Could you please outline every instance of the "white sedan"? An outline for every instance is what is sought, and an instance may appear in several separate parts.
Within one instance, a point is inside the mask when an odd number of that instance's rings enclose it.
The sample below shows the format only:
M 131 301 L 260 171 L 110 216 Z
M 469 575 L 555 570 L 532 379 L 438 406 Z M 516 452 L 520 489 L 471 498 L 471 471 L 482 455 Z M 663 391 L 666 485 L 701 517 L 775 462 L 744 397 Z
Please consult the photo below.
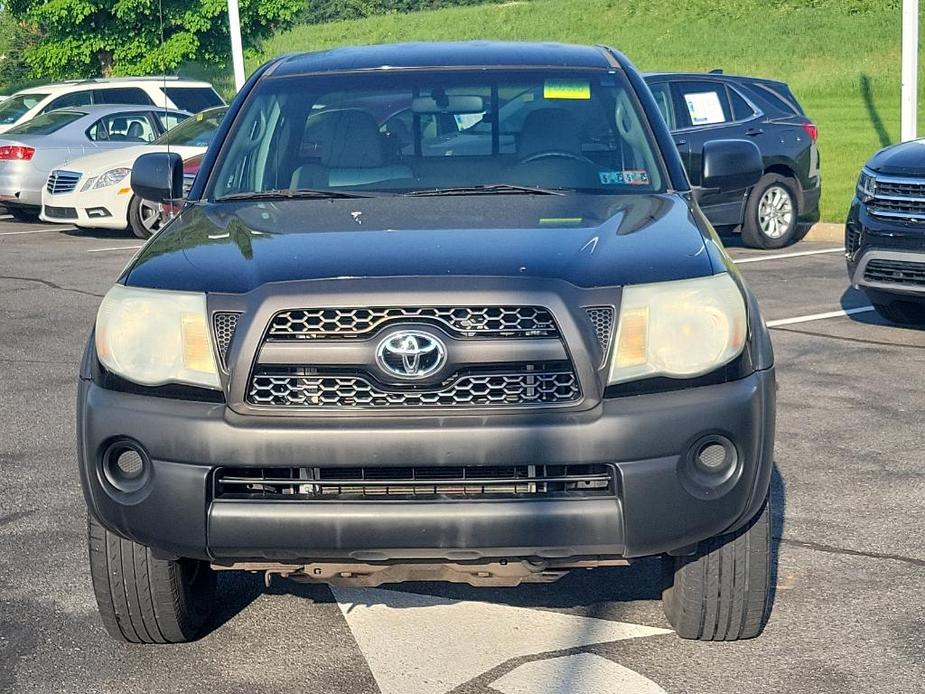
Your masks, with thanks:
M 150 144 L 120 149 L 75 159 L 67 164 L 67 170 L 53 169 L 42 192 L 42 220 L 54 223 L 64 223 L 84 228 L 129 229 L 140 238 L 147 238 L 157 231 L 163 221 L 160 204 L 140 199 L 133 195 L 130 184 L 130 174 L 135 161 L 141 155 L 157 151 L 177 152 L 184 160 L 204 153 L 228 107 L 218 107 L 201 112 L 189 118 Z

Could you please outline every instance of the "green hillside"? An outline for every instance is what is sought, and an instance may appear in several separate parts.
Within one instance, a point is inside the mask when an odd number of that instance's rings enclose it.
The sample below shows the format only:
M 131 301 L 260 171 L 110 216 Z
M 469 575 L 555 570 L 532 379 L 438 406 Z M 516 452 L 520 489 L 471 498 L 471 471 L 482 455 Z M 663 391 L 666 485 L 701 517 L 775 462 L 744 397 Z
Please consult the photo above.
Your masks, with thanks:
M 697 0 L 669 4 L 661 0 L 527 0 L 408 14 L 392 14 L 360 20 L 294 27 L 267 42 L 249 68 L 266 58 L 296 50 L 316 50 L 341 45 L 420 40 L 454 40 L 484 38 L 519 40 L 554 40 L 581 43 L 605 43 L 621 49 L 643 70 L 705 70 L 716 68 L 787 80 L 810 115 L 819 124 L 823 174 L 823 219 L 842 222 L 861 165 L 870 154 L 899 136 L 900 1 L 896 0 Z

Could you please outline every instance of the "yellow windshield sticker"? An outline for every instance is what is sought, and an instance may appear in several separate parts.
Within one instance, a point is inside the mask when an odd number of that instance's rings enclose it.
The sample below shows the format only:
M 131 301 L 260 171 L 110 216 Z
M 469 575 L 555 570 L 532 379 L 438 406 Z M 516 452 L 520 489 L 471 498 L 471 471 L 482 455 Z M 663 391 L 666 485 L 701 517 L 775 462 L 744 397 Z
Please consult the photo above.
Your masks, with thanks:
M 548 100 L 557 99 L 582 100 L 591 100 L 591 90 L 589 81 L 562 79 L 547 79 L 544 84 L 544 98 Z

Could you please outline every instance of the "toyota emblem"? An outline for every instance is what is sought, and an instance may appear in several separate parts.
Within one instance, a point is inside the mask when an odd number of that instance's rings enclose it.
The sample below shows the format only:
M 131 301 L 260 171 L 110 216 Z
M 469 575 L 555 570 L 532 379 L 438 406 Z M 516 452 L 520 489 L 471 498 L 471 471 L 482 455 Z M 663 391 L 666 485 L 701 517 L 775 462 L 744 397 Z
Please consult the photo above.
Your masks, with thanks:
M 401 331 L 390 334 L 379 343 L 376 353 L 376 361 L 380 368 L 391 376 L 403 379 L 424 379 L 438 372 L 446 362 L 446 349 L 444 343 L 435 335 L 418 331 Z

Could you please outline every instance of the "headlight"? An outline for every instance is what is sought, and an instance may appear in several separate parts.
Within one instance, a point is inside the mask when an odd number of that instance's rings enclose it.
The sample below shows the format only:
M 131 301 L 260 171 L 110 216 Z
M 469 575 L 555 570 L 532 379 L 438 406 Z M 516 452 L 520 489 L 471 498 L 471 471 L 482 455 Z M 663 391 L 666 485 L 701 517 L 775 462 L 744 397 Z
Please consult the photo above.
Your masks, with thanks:
M 862 202 L 869 202 L 876 194 L 876 178 L 874 174 L 864 168 L 860 175 L 857 186 L 857 193 Z
M 89 179 L 82 190 L 97 189 L 117 184 L 131 174 L 132 168 L 120 167 L 107 171 L 94 179 Z
M 741 353 L 745 345 L 747 330 L 746 308 L 740 290 L 728 273 L 709 277 L 653 284 L 626 286 L 623 291 L 616 341 L 609 378 L 610 384 L 658 376 L 690 378 L 706 374 L 730 362 Z
M 151 386 L 179 383 L 218 389 L 220 385 L 206 314 L 205 294 L 134 288 L 116 285 L 107 293 L 98 311 L 95 337 L 97 354 L 102 364 L 110 371 L 132 382 Z

